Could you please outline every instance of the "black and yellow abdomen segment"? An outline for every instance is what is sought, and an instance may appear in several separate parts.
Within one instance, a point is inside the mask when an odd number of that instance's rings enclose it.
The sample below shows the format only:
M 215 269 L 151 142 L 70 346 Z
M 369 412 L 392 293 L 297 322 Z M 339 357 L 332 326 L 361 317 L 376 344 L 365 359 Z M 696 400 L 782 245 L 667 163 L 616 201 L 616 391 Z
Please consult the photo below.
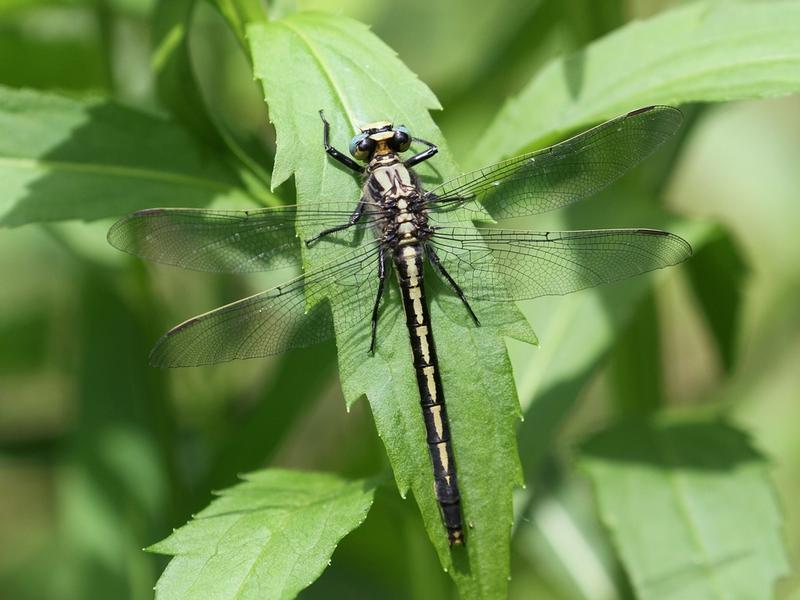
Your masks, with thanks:
M 427 444 L 432 462 L 435 492 L 450 545 L 460 545 L 465 544 L 455 463 L 450 437 L 449 425 L 439 369 L 423 283 L 423 270 L 424 252 L 421 244 L 414 242 L 399 247 L 395 250 L 394 259 L 401 291 L 412 351 L 422 410 L 427 436 Z

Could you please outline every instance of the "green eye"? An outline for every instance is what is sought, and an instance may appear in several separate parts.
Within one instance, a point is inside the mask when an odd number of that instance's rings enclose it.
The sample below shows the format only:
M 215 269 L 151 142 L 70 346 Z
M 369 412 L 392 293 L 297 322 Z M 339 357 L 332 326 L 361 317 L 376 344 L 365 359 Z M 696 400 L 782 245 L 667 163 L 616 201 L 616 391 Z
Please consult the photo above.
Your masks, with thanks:
M 357 158 L 356 154 L 359 142 L 366 139 L 366 134 L 362 133 L 354 137 L 351 141 L 349 146 L 349 150 L 351 155 Z
M 368 160 L 375 146 L 375 143 L 365 132 L 354 137 L 351 142 L 349 149 L 352 156 L 358 160 L 364 161 Z

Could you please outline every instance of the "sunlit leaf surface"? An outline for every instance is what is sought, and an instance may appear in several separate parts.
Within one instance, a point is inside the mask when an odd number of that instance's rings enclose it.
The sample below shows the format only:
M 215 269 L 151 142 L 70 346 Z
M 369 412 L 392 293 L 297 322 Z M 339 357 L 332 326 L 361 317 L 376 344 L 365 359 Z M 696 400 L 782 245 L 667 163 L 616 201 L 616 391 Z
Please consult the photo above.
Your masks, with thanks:
M 484 303 L 476 305 L 484 326 L 476 330 L 461 307 L 442 294 L 432 307 L 432 321 L 440 357 L 466 521 L 469 525 L 467 549 L 450 553 L 435 500 L 431 464 L 427 451 L 412 360 L 404 322 L 399 318 L 396 294 L 391 293 L 378 328 L 378 348 L 375 357 L 368 357 L 369 325 L 344 333 L 340 325 L 349 320 L 334 307 L 342 384 L 348 404 L 366 394 L 402 494 L 411 488 L 441 561 L 467 597 L 496 597 L 505 593 L 509 566 L 508 542 L 511 522 L 511 490 L 520 480 L 514 433 L 518 407 L 503 336 L 534 339 L 514 307 Z M 263 81 L 266 97 L 277 133 L 278 145 L 273 181 L 279 183 L 294 173 L 300 204 L 353 198 L 354 207 L 359 195 L 357 180 L 337 166 L 323 152 L 319 109 L 324 109 L 332 125 L 332 142 L 345 149 L 359 124 L 387 118 L 406 125 L 414 134 L 440 144 L 440 154 L 419 171 L 429 181 L 459 173 L 427 111 L 439 106 L 434 96 L 388 49 L 361 24 L 340 17 L 303 13 L 248 30 L 257 74 Z M 330 244 L 320 244 L 306 255 L 309 268 L 331 258 L 342 250 Z
M 646 20 L 632 22 L 568 57 L 556 60 L 543 70 L 515 97 L 507 101 L 475 149 L 471 163 L 478 166 L 489 156 L 512 156 L 527 148 L 543 146 L 571 132 L 644 105 L 657 104 L 677 105 L 690 102 L 713 102 L 783 95 L 800 92 L 800 4 L 793 2 L 741 3 L 712 3 L 696 2 Z
M 174 556 L 156 587 L 156 598 L 163 600 L 177 599 L 228 600 L 247 598 L 291 598 L 312 582 L 327 565 L 340 539 L 361 524 L 366 517 L 373 500 L 374 484 L 363 480 L 349 481 L 330 475 L 291 471 L 269 470 L 246 475 L 244 482 L 221 492 L 219 497 L 187 524 L 148 550 Z
M 744 433 L 721 421 L 658 423 L 636 420 L 621 424 L 597 435 L 583 446 L 581 461 L 594 485 L 602 520 L 609 530 L 639 597 L 648 600 L 676 598 L 771 598 L 775 580 L 787 571 L 781 534 L 781 513 L 768 480 L 766 461 L 753 447 Z
M 185 131 L 168 121 L 106 100 L 77 100 L 55 95 L 0 87 L 0 225 L 14 226 L 28 223 L 69 219 L 91 220 L 124 214 L 137 209 L 158 206 L 205 206 L 216 201 L 234 202 L 241 206 L 253 206 L 253 199 L 240 188 L 236 177 L 220 159 L 205 152 Z

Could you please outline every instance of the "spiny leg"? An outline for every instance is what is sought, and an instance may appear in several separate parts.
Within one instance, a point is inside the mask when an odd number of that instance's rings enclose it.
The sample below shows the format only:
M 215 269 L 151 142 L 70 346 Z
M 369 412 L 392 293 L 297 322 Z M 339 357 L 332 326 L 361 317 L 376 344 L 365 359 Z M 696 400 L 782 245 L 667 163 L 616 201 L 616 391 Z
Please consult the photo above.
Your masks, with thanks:
M 323 122 L 323 142 L 326 153 L 345 166 L 359 174 L 363 174 L 364 170 L 364 167 L 334 147 L 329 143 L 330 129 L 330 125 L 324 116 L 323 109 L 318 112 Z
M 438 152 L 438 148 L 435 144 L 420 138 L 412 137 L 413 140 L 424 144 L 429 147 L 425 150 L 415 155 L 403 162 L 406 167 L 412 167 L 432 157 Z
M 434 249 L 431 244 L 425 244 L 426 254 L 435 268 L 446 280 L 464 304 L 476 326 L 480 326 L 480 323 L 475 313 L 466 298 L 461 288 L 445 269 Z
M 366 204 L 366 199 L 362 196 L 359 201 L 354 211 L 349 218 L 347 223 L 324 230 L 315 236 L 305 241 L 307 248 L 323 237 L 348 228 L 356 224 L 361 218 L 364 212 Z
M 379 268 L 378 272 L 379 276 L 379 285 L 377 294 L 373 309 L 371 323 L 371 340 L 369 353 L 374 354 L 376 343 L 376 334 L 379 308 L 381 300 L 385 287 L 386 272 L 385 249 L 382 245 L 379 250 Z

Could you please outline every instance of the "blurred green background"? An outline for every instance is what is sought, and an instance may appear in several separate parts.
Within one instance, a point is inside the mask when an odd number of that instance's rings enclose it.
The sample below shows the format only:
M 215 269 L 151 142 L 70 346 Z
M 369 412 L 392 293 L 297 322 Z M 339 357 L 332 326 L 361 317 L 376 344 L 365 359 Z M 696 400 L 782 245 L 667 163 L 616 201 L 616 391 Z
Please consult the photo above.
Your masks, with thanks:
M 166 373 L 147 368 L 146 355 L 159 334 L 184 318 L 265 287 L 265 279 L 221 277 L 146 266 L 106 246 L 107 221 L 0 229 L 0 541 L 0 598 L 147 598 L 167 559 L 140 550 L 163 537 L 210 501 L 211 491 L 234 484 L 237 474 L 267 465 L 330 470 L 353 476 L 370 476 L 387 466 L 365 402 L 346 415 L 338 385 L 333 344 L 270 359 Z M 786 516 L 785 537 L 791 552 L 800 546 L 800 321 L 800 168 L 800 101 L 798 97 L 690 108 L 687 134 L 662 197 L 669 209 L 688 218 L 716 220 L 730 233 L 737 260 L 720 267 L 732 282 L 718 300 L 720 308 L 731 305 L 731 289 L 740 301 L 730 332 L 732 350 L 720 352 L 690 290 L 685 266 L 665 276 L 585 383 L 563 400 L 576 405 L 549 449 L 531 501 L 547 508 L 548 497 L 565 497 L 588 547 L 602 555 L 608 548 L 594 519 L 589 491 L 569 467 L 573 445 L 606 422 L 617 399 L 640 393 L 637 378 L 623 375 L 649 324 L 658 323 L 655 358 L 659 393 L 667 406 L 722 405 L 767 456 Z M 681 3 L 659 0 L 598 3 L 590 0 L 523 2 L 406 1 L 389 3 L 349 0 L 337 3 L 337 11 L 367 23 L 436 94 L 446 110 L 434 115 L 457 157 L 464 157 L 503 103 L 551 59 L 581 47 L 634 18 L 652 15 Z M 0 0 L 0 84 L 84 95 L 111 95 L 129 104 L 156 112 L 150 20 L 154 2 L 146 0 Z M 380 492 L 367 522 L 343 542 L 326 573 L 304 593 L 305 597 L 426 597 L 448 586 L 412 505 L 388 487 Z M 207 103 L 246 148 L 268 161 L 275 149 L 265 106 L 237 42 L 217 13 L 201 2 L 192 34 L 193 57 Z M 580 564 L 596 598 L 630 597 L 624 574 L 613 565 L 590 577 L 581 545 L 556 547 L 564 523 L 544 508 L 521 521 L 513 546 L 511 594 L 514 598 L 584 598 L 568 565 Z M 536 382 L 525 376 L 538 351 L 511 345 L 523 407 L 536 401 Z M 555 335 L 543 315 L 563 299 L 526 303 L 525 310 L 545 349 Z M 800 593 L 796 579 L 779 583 L 780 598 Z M 612 210 L 593 226 L 620 226 Z M 326 1 L 297 2 L 301 8 L 328 9 Z

